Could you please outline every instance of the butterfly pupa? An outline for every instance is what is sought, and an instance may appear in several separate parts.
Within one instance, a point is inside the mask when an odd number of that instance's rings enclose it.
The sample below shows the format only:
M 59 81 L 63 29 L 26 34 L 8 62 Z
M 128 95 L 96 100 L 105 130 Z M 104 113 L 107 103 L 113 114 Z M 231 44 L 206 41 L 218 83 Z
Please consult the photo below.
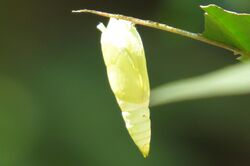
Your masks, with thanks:
M 127 129 L 131 137 L 145 158 L 147 157 L 150 149 L 151 129 L 149 102 L 150 91 L 149 82 L 147 71 L 146 60 L 143 45 L 140 36 L 133 23 L 123 20 L 111 18 L 106 28 L 101 22 L 97 27 L 102 32 L 101 39 L 101 44 L 104 61 L 106 66 L 109 83 L 119 106 L 122 112 L 122 115 Z

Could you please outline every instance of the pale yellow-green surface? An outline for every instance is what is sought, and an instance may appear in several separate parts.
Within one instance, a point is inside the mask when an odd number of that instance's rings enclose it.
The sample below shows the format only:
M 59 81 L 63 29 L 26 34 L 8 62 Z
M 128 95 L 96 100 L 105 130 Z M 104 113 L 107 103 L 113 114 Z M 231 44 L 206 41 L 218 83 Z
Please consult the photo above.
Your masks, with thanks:
M 148 77 L 146 65 L 146 61 L 143 47 L 141 39 L 136 29 L 132 23 L 127 21 L 111 18 L 107 27 L 106 28 L 103 24 L 99 24 L 98 27 L 102 32 L 101 41 L 103 56 L 107 70 L 108 77 L 111 88 L 114 93 L 118 103 L 122 111 L 122 114 L 128 130 L 131 137 L 142 153 L 145 158 L 149 154 L 151 132 L 150 127 L 150 115 L 148 107 L 149 103 L 149 97 L 150 93 Z

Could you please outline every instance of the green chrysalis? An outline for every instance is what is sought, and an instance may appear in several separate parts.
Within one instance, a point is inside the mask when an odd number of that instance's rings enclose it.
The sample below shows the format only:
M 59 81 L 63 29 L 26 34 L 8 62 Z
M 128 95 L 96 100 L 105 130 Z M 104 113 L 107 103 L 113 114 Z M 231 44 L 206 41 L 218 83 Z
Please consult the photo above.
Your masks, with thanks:
M 135 143 L 139 149 L 142 153 L 144 157 L 147 157 L 149 152 L 150 147 L 151 131 L 149 106 L 149 102 L 150 90 L 145 57 L 143 45 L 140 36 L 137 31 L 135 27 L 132 23 L 128 21 L 111 18 L 106 28 L 102 23 L 97 26 L 102 32 L 101 39 L 101 43 L 104 60 L 107 70 L 108 79 L 112 90 L 121 109 L 123 118 L 125 122 L 127 130 Z

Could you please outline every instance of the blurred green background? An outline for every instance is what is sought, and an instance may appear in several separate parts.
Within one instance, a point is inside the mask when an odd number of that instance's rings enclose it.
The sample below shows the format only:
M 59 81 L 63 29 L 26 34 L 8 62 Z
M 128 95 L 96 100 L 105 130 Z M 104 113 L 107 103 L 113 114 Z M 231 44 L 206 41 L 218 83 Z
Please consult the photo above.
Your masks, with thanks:
M 203 12 L 198 6 L 214 3 L 227 9 L 242 12 L 250 12 L 250 0 L 191 0 L 187 1 L 179 0 L 157 0 L 153 1 L 133 0 L 74 0 L 70 1 L 58 0 L 51 1 L 45 0 L 1 0 L 0 10 L 1 26 L 0 73 L 0 166 L 114 166 L 140 165 L 147 166 L 246 166 L 250 165 L 250 110 L 249 103 L 250 95 L 198 100 L 179 103 L 159 107 L 151 108 L 152 130 L 151 152 L 149 158 L 144 159 L 130 138 L 124 125 L 119 108 L 111 91 L 108 82 L 99 43 L 100 33 L 95 26 L 100 22 L 107 23 L 108 19 L 88 14 L 71 14 L 71 10 L 85 8 L 101 10 L 114 13 L 119 13 L 136 17 L 158 21 L 194 32 L 202 32 L 204 23 Z M 150 81 L 152 88 L 171 81 L 199 75 L 227 66 L 237 63 L 232 53 L 212 46 L 161 31 L 137 26 L 143 40 L 147 58 Z

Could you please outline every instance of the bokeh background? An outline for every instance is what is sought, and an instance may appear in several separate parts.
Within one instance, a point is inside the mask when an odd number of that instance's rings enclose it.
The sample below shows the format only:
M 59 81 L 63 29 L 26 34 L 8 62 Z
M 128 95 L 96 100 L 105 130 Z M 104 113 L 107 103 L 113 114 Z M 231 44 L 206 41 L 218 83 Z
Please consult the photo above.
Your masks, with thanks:
M 158 21 L 194 32 L 203 32 L 203 12 L 198 6 L 214 3 L 227 9 L 242 12 L 250 12 L 250 0 L 244 0 L 156 0 L 152 1 L 140 0 L 52 0 L 1 0 L 0 11 L 1 24 L 0 67 L 0 166 L 9 166 L 119 166 L 135 165 L 152 166 L 250 166 L 250 95 L 197 100 L 151 108 L 152 134 L 151 152 L 147 160 L 143 158 L 130 138 L 126 130 L 117 104 L 108 83 L 100 47 L 100 33 L 95 26 L 100 22 L 107 23 L 108 19 L 88 14 L 72 14 L 71 10 L 84 8 L 95 9 Z M 193 76 L 197 76 L 227 66 L 237 63 L 233 54 L 224 50 L 182 37 L 149 28 L 138 26 L 145 47 L 151 86 L 153 88 L 165 83 Z

